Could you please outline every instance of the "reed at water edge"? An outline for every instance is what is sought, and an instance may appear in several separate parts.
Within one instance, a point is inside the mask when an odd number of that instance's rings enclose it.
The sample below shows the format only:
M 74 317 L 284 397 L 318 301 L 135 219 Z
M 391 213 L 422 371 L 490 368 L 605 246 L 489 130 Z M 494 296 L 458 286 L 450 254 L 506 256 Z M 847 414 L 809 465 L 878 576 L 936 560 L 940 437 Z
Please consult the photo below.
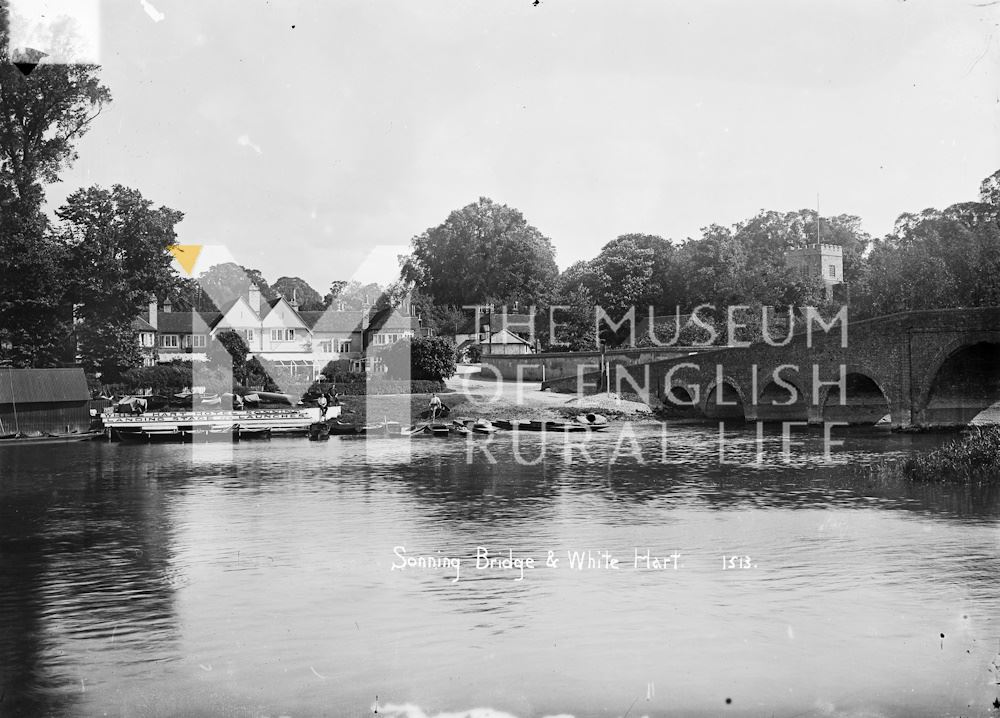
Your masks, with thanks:
M 897 460 L 883 460 L 865 468 L 871 478 L 885 481 L 902 480 L 917 482 L 982 483 L 1000 483 L 1000 425 L 982 428 L 974 427 L 960 437 L 936 449 Z

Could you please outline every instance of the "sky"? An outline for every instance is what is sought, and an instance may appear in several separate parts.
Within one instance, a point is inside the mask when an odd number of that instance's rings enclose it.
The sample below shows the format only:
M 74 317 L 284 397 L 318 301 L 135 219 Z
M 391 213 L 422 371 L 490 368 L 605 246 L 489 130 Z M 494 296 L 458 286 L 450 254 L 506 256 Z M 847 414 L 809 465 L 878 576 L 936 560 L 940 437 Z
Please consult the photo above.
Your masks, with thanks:
M 559 267 L 592 257 L 620 233 L 645 232 L 680 242 L 711 223 L 731 225 L 766 209 L 788 211 L 818 206 L 823 215 L 858 214 L 867 232 L 884 236 L 900 213 L 976 199 L 979 181 L 1000 168 L 1000 2 L 936 0 L 695 1 L 595 0 L 329 0 L 268 2 L 263 0 L 76 0 L 76 13 L 92 6 L 100 37 L 92 45 L 114 99 L 78 144 L 79 159 L 48 192 L 53 207 L 78 186 L 124 184 L 186 215 L 177 229 L 180 243 L 216 245 L 272 282 L 282 275 L 301 276 L 322 293 L 337 279 L 383 280 L 396 274 L 395 257 L 417 235 L 481 196 L 515 207 L 554 244 Z

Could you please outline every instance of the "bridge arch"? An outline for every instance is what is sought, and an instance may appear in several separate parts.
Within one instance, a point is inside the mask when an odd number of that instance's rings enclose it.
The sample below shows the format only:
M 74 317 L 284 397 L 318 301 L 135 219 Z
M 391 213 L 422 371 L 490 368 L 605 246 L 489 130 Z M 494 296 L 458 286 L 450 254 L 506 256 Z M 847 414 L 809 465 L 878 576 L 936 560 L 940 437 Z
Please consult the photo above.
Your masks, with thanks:
M 760 389 L 756 398 L 756 419 L 764 421 L 799 421 L 808 419 L 810 395 L 797 372 L 787 371 L 779 373 L 782 382 L 795 387 L 795 395 L 788 389 L 778 384 L 773 375 L 773 371 L 763 375 L 759 380 Z
M 977 417 L 995 423 L 1000 421 L 1000 331 L 983 331 L 971 333 L 955 339 L 944 346 L 935 354 L 919 384 L 920 391 L 915 407 L 919 423 L 941 425 L 965 425 Z M 991 407 L 995 407 L 984 415 L 980 414 Z
M 668 386 L 663 398 L 663 403 L 668 405 L 685 406 L 693 407 L 695 404 L 689 388 L 691 385 L 678 382 Z
M 846 398 L 843 405 L 840 399 L 840 387 L 836 385 L 824 385 L 820 387 L 818 412 L 824 421 L 835 422 L 844 422 L 854 425 L 873 425 L 880 422 L 886 415 L 892 416 L 899 409 L 891 394 L 886 389 L 886 381 L 864 364 L 848 363 L 845 367 Z
M 724 375 L 720 382 L 718 378 L 713 378 L 706 388 L 702 397 L 701 409 L 704 416 L 711 419 L 746 419 L 746 404 L 745 395 L 739 382 L 730 376 Z M 718 401 L 720 392 L 722 404 Z

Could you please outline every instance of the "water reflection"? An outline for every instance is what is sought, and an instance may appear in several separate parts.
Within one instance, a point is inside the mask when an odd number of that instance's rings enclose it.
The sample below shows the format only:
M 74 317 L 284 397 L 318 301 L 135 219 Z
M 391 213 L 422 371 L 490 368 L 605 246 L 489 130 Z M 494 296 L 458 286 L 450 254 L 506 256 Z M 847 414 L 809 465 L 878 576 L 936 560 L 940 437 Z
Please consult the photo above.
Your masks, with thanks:
M 659 427 L 634 427 L 632 434 L 559 438 L 501 435 L 473 445 L 457 440 L 310 443 L 288 440 L 221 448 L 88 444 L 0 451 L 0 671 L 3 677 L 3 714 L 99 715 L 105 712 L 165 715 L 367 713 L 375 695 L 437 711 L 488 705 L 518 714 L 622 715 L 650 681 L 659 688 L 642 713 L 714 714 L 726 696 L 735 698 L 730 713 L 808 713 L 824 700 L 846 713 L 905 705 L 904 714 L 942 714 L 986 690 L 979 678 L 992 653 L 990 618 L 1000 613 L 994 580 L 1000 569 L 995 543 L 1000 500 L 994 487 L 876 483 L 850 468 L 858 462 L 939 443 L 942 437 L 849 432 L 828 459 L 815 433 L 796 433 L 802 452 L 785 462 L 781 435 L 729 427 L 722 464 L 715 430 L 680 424 L 664 435 Z M 397 545 L 410 554 L 461 558 L 460 581 L 452 568 L 392 570 Z M 605 551 L 621 559 L 621 570 L 569 569 L 567 552 Z M 636 551 L 682 555 L 683 570 L 641 570 L 633 564 Z M 535 569 L 476 568 L 479 547 L 493 557 L 535 557 Z M 724 555 L 749 555 L 754 568 L 722 571 Z M 562 562 L 557 568 L 544 564 L 549 551 Z

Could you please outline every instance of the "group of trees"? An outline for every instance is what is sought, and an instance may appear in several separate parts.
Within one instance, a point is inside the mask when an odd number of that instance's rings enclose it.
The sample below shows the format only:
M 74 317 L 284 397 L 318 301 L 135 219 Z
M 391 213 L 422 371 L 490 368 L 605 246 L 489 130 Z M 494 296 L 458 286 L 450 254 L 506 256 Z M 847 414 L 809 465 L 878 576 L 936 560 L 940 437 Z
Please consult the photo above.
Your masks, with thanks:
M 593 349 L 599 341 L 621 341 L 624 335 L 606 331 L 599 338 L 595 330 L 595 305 L 616 319 L 635 306 L 637 319 L 647 316 L 650 306 L 657 315 L 687 314 L 701 305 L 716 307 L 699 314 L 717 330 L 717 342 L 726 342 L 725 308 L 736 305 L 750 306 L 749 316 L 761 316 L 760 307 L 812 306 L 833 310 L 820 276 L 806 277 L 786 266 L 786 251 L 814 243 L 839 245 L 843 251 L 843 278 L 850 300 L 852 318 L 862 318 L 906 310 L 1000 304 L 1000 170 L 982 182 L 979 200 L 900 216 L 892 233 L 882 239 L 874 239 L 862 229 L 860 218 L 849 214 L 822 218 L 814 209 L 789 212 L 764 211 L 731 227 L 710 224 L 698 237 L 675 242 L 650 234 L 624 234 L 606 244 L 594 259 L 576 262 L 557 275 L 552 245 L 514 209 L 483 199 L 451 214 L 444 223 L 413 238 L 411 255 L 403 264 L 401 279 L 415 289 L 415 305 L 430 325 L 444 335 L 463 319 L 462 304 L 536 305 L 536 334 L 547 349 Z M 555 345 L 549 347 L 549 307 L 556 307 Z M 707 332 L 696 326 L 687 326 L 682 341 Z
M 151 292 L 166 290 L 174 281 L 168 248 L 175 242 L 174 228 L 183 215 L 167 207 L 156 207 L 137 191 L 117 184 L 111 188 L 91 187 L 73 192 L 51 220 L 44 212 L 44 185 L 58 181 L 61 170 L 76 158 L 74 145 L 111 99 L 110 91 L 99 80 L 96 66 L 81 64 L 40 64 L 26 75 L 9 61 L 9 6 L 0 0 L 0 360 L 19 366 L 46 366 L 75 361 L 78 351 L 87 370 L 104 372 L 114 380 L 122 369 L 139 362 L 139 351 L 131 323 Z
M 696 307 L 824 305 L 823 281 L 792 272 L 785 264 L 785 251 L 817 241 L 844 247 L 844 279 L 850 290 L 851 316 L 859 318 L 906 310 L 1000 304 L 1000 171 L 983 181 L 978 201 L 900 215 L 893 232 L 878 240 L 867 235 L 856 216 L 820 217 L 814 210 L 764 211 L 731 227 L 709 224 L 698 237 L 676 242 L 651 234 L 624 234 L 607 243 L 595 257 L 559 271 L 552 242 L 517 210 L 484 197 L 449 214 L 444 222 L 413 237 L 411 254 L 402 261 L 399 280 L 389 287 L 336 280 L 323 295 L 298 276 L 282 276 L 270 285 L 259 270 L 228 263 L 212 267 L 196 279 L 180 279 L 171 268 L 171 252 L 182 213 L 147 200 L 138 190 L 119 185 L 78 189 L 50 217 L 44 212 L 45 189 L 76 156 L 74 145 L 112 99 L 93 65 L 42 63 L 27 75 L 9 61 L 8 4 L 0 0 L 0 359 L 17 366 L 48 366 L 80 361 L 112 382 L 141 361 L 132 319 L 141 314 L 152 293 L 170 300 L 180 308 L 212 312 L 256 284 L 265 302 L 280 296 L 296 299 L 304 312 L 337 308 L 379 311 L 409 294 L 418 315 L 441 336 L 453 336 L 469 317 L 462 305 L 505 305 L 514 311 L 538 308 L 537 335 L 546 348 L 592 349 L 597 341 L 622 339 L 609 333 L 598 338 L 594 328 L 594 306 L 618 317 L 634 306 L 641 317 L 650 306 L 659 314 L 688 313 Z M 548 347 L 548 308 L 560 306 L 553 347 Z

